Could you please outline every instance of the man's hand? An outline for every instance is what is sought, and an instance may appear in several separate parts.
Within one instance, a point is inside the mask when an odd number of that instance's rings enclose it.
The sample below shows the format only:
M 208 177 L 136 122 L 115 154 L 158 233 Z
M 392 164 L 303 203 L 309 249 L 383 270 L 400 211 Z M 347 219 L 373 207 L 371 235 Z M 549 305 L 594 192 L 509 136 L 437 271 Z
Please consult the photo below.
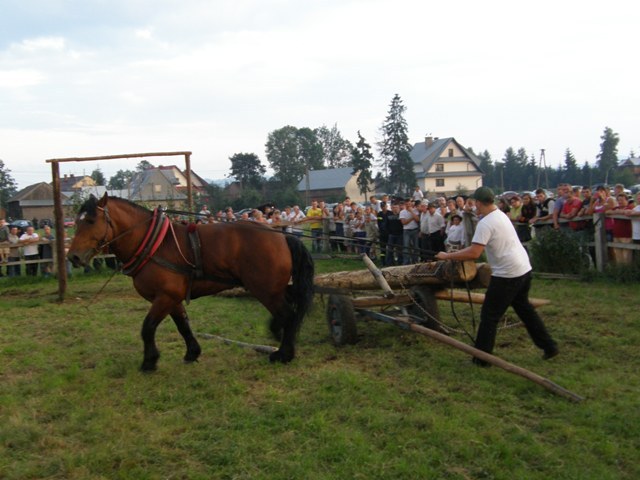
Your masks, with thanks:
M 448 253 L 440 251 L 435 256 L 436 259 L 439 260 L 446 260 L 448 257 Z

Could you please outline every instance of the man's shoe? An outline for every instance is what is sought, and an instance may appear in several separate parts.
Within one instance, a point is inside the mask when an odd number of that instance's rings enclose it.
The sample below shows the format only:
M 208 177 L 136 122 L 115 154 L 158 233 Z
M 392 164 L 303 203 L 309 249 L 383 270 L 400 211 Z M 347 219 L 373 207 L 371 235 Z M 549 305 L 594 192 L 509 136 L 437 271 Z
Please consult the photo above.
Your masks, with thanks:
M 553 348 L 546 350 L 545 351 L 542 358 L 545 360 L 548 360 L 558 355 L 559 354 L 559 350 L 557 347 L 553 347 Z

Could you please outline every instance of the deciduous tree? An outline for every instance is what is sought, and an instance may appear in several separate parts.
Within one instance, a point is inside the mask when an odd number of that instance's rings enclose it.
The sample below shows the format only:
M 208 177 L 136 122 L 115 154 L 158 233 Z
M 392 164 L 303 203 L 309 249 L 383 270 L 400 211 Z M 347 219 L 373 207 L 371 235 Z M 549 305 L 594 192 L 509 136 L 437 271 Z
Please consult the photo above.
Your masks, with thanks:
M 275 179 L 281 182 L 286 187 L 295 186 L 303 177 L 307 170 L 317 170 L 325 168 L 322 162 L 322 148 L 314 132 L 309 128 L 298 128 L 291 126 L 286 126 L 269 133 L 266 145 L 266 153 L 269 164 L 274 171 Z
M 0 159 L 0 206 L 6 210 L 8 206 L 8 200 L 12 197 L 17 193 L 17 185 L 10 173 L 12 171 L 5 167 L 4 161 Z
M 266 173 L 266 169 L 262 164 L 258 156 L 254 153 L 236 153 L 228 159 L 231 161 L 231 176 L 235 177 L 235 179 L 239 181 L 242 189 L 248 187 L 259 188 L 264 179 L 264 174 Z
M 327 168 L 336 168 L 351 166 L 351 154 L 354 146 L 347 140 L 343 138 L 335 123 L 331 129 L 324 125 L 314 130 L 314 131 L 323 150 L 323 162 Z

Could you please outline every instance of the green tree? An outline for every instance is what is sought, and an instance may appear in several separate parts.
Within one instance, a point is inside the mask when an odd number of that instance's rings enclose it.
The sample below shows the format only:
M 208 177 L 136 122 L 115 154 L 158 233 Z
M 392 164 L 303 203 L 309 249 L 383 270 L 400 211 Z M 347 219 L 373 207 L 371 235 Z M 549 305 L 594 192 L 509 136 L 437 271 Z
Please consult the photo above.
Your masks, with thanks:
M 251 187 L 258 189 L 263 182 L 266 169 L 261 163 L 259 157 L 253 153 L 237 153 L 228 158 L 231 162 L 231 175 L 240 182 L 241 189 L 243 190 L 247 187 Z
M 317 170 L 325 168 L 322 162 L 322 147 L 313 131 L 306 127 L 298 129 L 292 126 L 286 126 L 269 133 L 266 145 L 266 153 L 269 164 L 274 171 L 275 180 L 281 182 L 284 188 L 293 187 L 302 179 L 306 171 L 315 169 Z
M 618 134 L 614 133 L 612 129 L 608 127 L 606 127 L 601 138 L 602 142 L 600 145 L 601 150 L 597 157 L 597 166 L 601 177 L 606 184 L 609 180 L 610 174 L 618 165 L 617 151 L 619 140 Z
M 106 182 L 104 175 L 99 166 L 91 173 L 91 178 L 95 181 L 96 185 L 101 186 L 105 186 Z
M 366 197 L 368 192 L 369 186 L 372 181 L 372 174 L 371 170 L 372 166 L 373 155 L 370 150 L 371 146 L 366 142 L 365 138 L 361 136 L 360 131 L 357 131 L 358 141 L 355 147 L 352 147 L 352 151 L 351 155 L 352 159 L 352 165 L 353 169 L 352 174 L 358 174 L 356 181 L 359 188 L 359 192 Z
M 574 156 L 568 147 L 565 152 L 564 165 L 562 173 L 562 181 L 574 185 L 579 183 L 581 177 L 577 162 Z
M 501 187 L 505 190 L 516 190 L 519 186 L 518 182 L 520 170 L 520 160 L 519 156 L 512 147 L 508 147 L 502 160 Z
M 127 188 L 134 174 L 134 172 L 130 170 L 121 170 L 116 171 L 116 175 L 111 176 L 107 185 L 109 189 L 118 190 L 122 190 Z
M 491 156 L 487 150 L 476 155 L 480 160 L 480 169 L 483 173 L 483 185 L 490 187 L 495 187 L 497 184 L 495 176 L 496 174 L 496 169 L 491 158 Z
M 5 167 L 4 161 L 0 159 L 0 207 L 6 210 L 8 207 L 8 200 L 14 196 L 17 192 L 17 185 L 10 173 L 12 171 Z
M 390 105 L 388 114 L 381 128 L 383 138 L 378 144 L 380 151 L 381 160 L 380 164 L 388 180 L 389 186 L 397 192 L 403 194 L 408 194 L 416 184 L 416 179 L 410 154 L 412 147 L 408 140 L 408 126 L 403 114 L 406 110 L 399 95 L 395 94 Z
M 317 138 L 323 149 L 323 163 L 328 168 L 336 168 L 351 166 L 351 154 L 354 146 L 347 140 L 343 138 L 335 123 L 331 129 L 324 125 L 314 130 Z
M 148 161 L 144 159 L 140 161 L 136 167 L 136 171 L 139 172 L 149 169 L 154 168 L 154 165 L 152 164 Z

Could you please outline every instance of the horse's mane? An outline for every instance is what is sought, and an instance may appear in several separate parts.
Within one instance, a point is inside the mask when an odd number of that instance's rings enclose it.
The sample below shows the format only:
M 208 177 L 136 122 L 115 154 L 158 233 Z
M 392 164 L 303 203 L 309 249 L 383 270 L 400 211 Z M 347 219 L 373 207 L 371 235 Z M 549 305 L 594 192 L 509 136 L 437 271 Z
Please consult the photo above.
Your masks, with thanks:
M 85 213 L 91 216 L 95 216 L 97 213 L 99 199 L 92 194 L 82 205 L 78 213 L 80 214 Z M 142 212 L 151 213 L 148 209 L 128 200 L 118 197 L 108 197 L 109 202 L 121 203 L 132 207 Z

